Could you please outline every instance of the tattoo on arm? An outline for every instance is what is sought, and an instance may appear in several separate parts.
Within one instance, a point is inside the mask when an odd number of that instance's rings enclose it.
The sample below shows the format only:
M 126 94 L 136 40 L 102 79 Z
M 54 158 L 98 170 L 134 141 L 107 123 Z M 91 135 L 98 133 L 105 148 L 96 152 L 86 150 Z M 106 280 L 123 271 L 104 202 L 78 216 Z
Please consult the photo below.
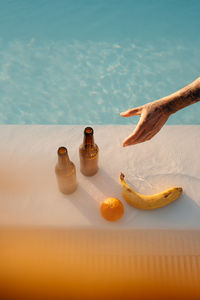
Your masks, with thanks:
M 200 78 L 197 79 L 189 85 L 185 87 L 177 92 L 167 97 L 163 99 L 165 103 L 164 107 L 164 111 L 169 114 L 172 114 L 181 109 L 185 107 L 200 101 Z

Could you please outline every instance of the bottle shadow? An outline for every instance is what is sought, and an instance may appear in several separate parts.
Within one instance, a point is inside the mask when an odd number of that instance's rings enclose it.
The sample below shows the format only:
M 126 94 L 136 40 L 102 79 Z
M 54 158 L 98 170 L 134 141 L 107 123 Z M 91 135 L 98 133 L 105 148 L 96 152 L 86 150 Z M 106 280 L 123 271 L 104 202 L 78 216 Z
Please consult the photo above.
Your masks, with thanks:
M 92 178 L 88 179 L 91 183 L 92 184 L 103 194 L 105 198 L 110 197 L 121 197 L 121 187 L 120 182 L 118 178 L 114 179 L 111 176 L 106 170 L 101 168 L 96 175 Z
M 103 169 L 99 169 L 98 173 L 91 177 L 83 176 L 81 173 L 79 179 L 78 187 L 74 194 L 67 196 L 71 202 L 90 222 L 90 224 L 97 225 L 108 225 L 114 222 L 107 221 L 101 216 L 100 209 L 101 202 L 106 198 L 111 197 L 115 197 L 122 200 L 122 188 L 119 182 L 111 177 L 111 175 Z M 121 218 L 116 224 L 121 224 Z
M 84 189 L 80 183 L 79 182 L 77 189 L 73 194 L 69 195 L 67 195 L 67 201 L 70 201 L 81 213 L 84 217 L 86 217 L 90 224 L 100 224 L 102 220 L 101 219 L 100 213 L 100 209 L 99 205 L 91 195 Z

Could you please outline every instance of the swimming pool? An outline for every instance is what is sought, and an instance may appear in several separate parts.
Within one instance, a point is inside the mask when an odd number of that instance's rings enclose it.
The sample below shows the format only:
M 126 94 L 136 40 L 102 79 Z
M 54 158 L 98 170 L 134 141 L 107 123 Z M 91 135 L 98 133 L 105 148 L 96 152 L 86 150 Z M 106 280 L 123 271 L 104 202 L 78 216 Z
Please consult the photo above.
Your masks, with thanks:
M 143 0 L 139 1 L 129 0 L 122 1 L 118 0 L 60 0 L 56 2 L 52 0 L 19 1 L 1 1 L 0 18 L 0 88 L 1 92 L 0 105 L 0 124 L 126 124 L 137 123 L 138 117 L 127 119 L 120 117 L 119 113 L 129 108 L 134 107 L 167 95 L 181 88 L 199 76 L 200 64 L 200 40 L 199 36 L 200 20 L 199 16 L 200 4 L 198 0 L 187 1 L 183 0 Z M 167 124 L 200 124 L 200 105 L 197 103 L 175 114 L 168 120 Z

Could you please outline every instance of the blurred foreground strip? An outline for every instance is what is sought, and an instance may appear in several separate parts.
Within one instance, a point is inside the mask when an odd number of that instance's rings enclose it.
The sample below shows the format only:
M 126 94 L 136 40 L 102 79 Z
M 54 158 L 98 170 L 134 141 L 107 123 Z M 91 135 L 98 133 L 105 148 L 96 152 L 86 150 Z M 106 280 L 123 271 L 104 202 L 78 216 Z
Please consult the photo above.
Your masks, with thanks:
M 171 232 L 166 230 L 154 231 L 138 231 L 90 230 L 76 229 L 72 230 L 58 229 L 18 229 L 0 229 L 0 299 L 9 300 L 31 300 L 96 299 L 141 299 L 200 299 L 200 236 L 198 231 L 179 231 Z

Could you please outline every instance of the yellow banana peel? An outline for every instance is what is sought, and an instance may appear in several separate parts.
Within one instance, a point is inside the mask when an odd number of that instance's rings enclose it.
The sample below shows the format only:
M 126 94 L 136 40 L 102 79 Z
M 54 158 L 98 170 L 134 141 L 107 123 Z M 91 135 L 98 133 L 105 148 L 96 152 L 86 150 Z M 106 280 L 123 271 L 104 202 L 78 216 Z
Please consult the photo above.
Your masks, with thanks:
M 127 203 L 139 209 L 147 210 L 151 210 L 159 208 L 164 206 L 176 200 L 182 193 L 182 188 L 180 187 L 175 186 L 168 189 L 159 193 L 151 195 L 143 195 L 134 191 L 126 182 L 124 178 L 125 176 L 122 172 L 120 175 L 120 179 L 123 189 L 123 196 Z

